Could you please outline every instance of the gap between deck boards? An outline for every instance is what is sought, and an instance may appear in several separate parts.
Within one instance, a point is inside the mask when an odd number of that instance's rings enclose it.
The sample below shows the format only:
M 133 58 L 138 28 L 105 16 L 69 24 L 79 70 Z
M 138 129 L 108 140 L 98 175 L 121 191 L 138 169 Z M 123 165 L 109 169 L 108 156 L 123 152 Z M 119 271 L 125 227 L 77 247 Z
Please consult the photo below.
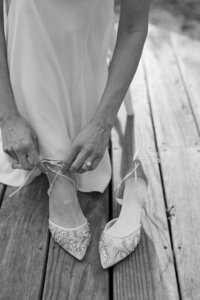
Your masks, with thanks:
M 170 239 L 171 246 L 173 257 L 175 273 L 177 282 L 177 286 L 180 299 L 181 300 L 182 299 L 181 295 L 180 278 L 179 280 L 178 268 L 175 254 L 174 247 L 173 239 L 172 234 L 172 229 L 170 221 L 168 218 L 168 212 L 170 208 L 169 208 L 167 203 L 166 192 L 163 177 L 163 175 L 162 166 L 160 162 L 158 165 L 161 183 L 162 186 L 163 196 L 165 206 L 166 216 L 168 227 Z M 144 78 L 146 83 L 147 93 L 148 104 L 149 104 L 150 115 L 152 126 L 155 143 L 155 145 L 157 153 L 159 153 L 159 149 L 155 126 L 153 112 L 150 97 L 149 88 L 149 84 L 148 79 L 146 73 L 146 68 L 144 63 L 143 62 L 144 72 Z

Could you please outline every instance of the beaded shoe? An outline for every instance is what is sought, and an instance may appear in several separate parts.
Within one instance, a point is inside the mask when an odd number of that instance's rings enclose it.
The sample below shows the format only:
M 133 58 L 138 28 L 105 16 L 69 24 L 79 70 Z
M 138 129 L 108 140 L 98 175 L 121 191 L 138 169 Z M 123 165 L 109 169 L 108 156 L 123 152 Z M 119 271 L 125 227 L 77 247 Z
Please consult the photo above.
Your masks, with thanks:
M 84 257 L 91 239 L 90 226 L 87 220 L 86 220 L 84 224 L 75 228 L 64 228 L 55 224 L 49 219 L 49 229 L 54 240 L 57 243 L 65 250 L 78 260 L 82 260 Z
M 140 217 L 141 210 L 144 206 L 146 202 L 146 197 L 148 185 L 147 179 L 142 167 L 142 165 L 138 157 L 138 153 L 136 153 L 133 159 L 133 165 L 127 174 L 122 180 L 117 187 L 115 191 L 115 196 L 118 203 L 122 205 L 122 208 L 119 217 L 108 222 L 105 227 L 100 237 L 99 244 L 100 261 L 103 269 L 108 268 L 116 264 L 122 260 L 134 251 L 138 244 L 140 240 L 140 234 L 141 230 Z M 122 187 L 124 181 L 124 191 L 118 189 Z M 140 165 L 140 168 L 137 175 L 137 170 Z
M 65 250 L 74 257 L 79 260 L 83 259 L 86 253 L 88 247 L 90 243 L 91 239 L 90 225 L 86 218 L 85 221 L 82 225 L 74 228 L 65 228 L 58 225 L 53 222 L 49 219 L 49 229 L 54 240 L 57 243 Z M 49 197 L 56 179 L 57 179 L 58 176 L 63 176 L 74 184 L 75 188 L 76 186 L 75 179 L 71 173 L 69 173 L 67 177 L 67 175 L 60 172 L 60 169 L 58 172 L 53 169 L 48 165 L 47 164 L 47 168 L 53 172 L 57 174 L 56 175 L 53 179 L 47 192 L 48 192 Z M 49 162 L 54 165 L 59 166 L 61 162 L 59 161 L 49 161 L 45 160 L 45 162 Z
M 73 256 L 79 260 L 83 259 L 86 253 L 89 244 L 91 240 L 90 225 L 87 220 L 81 225 L 77 227 L 73 228 L 64 228 L 54 223 L 49 219 L 49 229 L 55 242 L 56 242 L 69 253 Z M 75 177 L 69 172 L 68 176 L 60 171 L 56 171 L 49 166 L 51 165 L 61 167 L 63 162 L 64 161 L 48 159 L 44 158 L 46 159 L 41 159 L 41 162 L 45 164 L 48 169 L 52 172 L 56 174 L 53 179 L 51 183 L 47 192 L 49 196 L 52 190 L 54 184 L 58 176 L 62 176 L 71 181 L 76 188 Z M 37 172 L 37 167 L 35 166 L 28 174 L 23 184 L 19 187 L 12 193 L 8 196 L 11 197 L 22 189 L 22 188 L 28 181 L 31 177 L 34 172 Z M 21 165 L 17 166 L 22 169 Z

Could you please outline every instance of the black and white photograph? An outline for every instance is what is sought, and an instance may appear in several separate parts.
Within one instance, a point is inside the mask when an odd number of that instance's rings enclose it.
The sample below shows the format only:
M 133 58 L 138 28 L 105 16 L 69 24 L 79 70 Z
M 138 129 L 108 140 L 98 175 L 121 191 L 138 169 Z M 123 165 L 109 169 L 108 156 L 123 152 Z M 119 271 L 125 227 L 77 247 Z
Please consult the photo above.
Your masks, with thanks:
M 0 300 L 200 300 L 200 0 L 0 0 Z

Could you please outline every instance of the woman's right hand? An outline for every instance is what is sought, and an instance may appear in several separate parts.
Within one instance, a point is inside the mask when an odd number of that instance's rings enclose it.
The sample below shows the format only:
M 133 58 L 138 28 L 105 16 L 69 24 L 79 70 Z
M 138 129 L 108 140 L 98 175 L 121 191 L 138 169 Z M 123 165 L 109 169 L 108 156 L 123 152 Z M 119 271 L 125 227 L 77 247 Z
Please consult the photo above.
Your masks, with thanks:
M 17 115 L 17 116 L 9 118 L 5 121 L 1 128 L 2 139 L 3 145 L 3 151 L 7 154 L 11 156 L 14 160 L 19 161 L 21 165 L 24 170 L 32 170 L 35 165 L 38 168 L 44 173 L 48 173 L 48 170 L 41 161 L 39 153 L 38 144 L 38 140 L 36 134 L 28 123 L 21 115 Z M 12 168 L 17 168 L 13 162 Z

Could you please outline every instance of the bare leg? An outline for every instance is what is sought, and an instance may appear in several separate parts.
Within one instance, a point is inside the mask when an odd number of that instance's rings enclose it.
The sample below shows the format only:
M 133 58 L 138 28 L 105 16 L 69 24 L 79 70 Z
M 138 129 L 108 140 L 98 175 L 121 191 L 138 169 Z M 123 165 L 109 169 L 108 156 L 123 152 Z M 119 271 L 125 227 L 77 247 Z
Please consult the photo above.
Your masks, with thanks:
M 52 222 L 62 227 L 67 228 L 71 228 L 79 226 L 83 224 L 86 220 L 84 216 L 80 207 L 77 195 L 77 191 L 73 183 L 66 178 L 59 175 L 54 184 L 49 197 L 49 217 Z M 51 183 L 56 174 L 50 171 L 48 176 L 49 183 Z M 56 172 L 60 168 L 53 166 L 51 166 Z

